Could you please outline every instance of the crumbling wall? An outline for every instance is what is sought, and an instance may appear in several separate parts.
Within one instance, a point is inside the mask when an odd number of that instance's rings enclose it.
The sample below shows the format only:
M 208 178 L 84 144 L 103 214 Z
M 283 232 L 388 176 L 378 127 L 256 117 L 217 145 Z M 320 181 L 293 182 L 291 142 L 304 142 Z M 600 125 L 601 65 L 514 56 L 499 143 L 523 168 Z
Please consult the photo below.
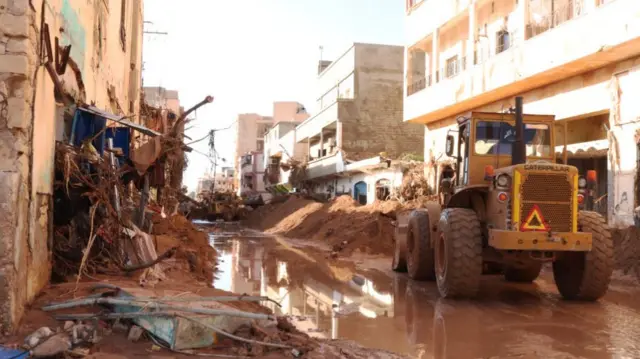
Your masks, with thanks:
M 36 14 L 28 0 L 0 0 L 0 183 L 4 184 L 0 196 L 0 288 L 0 332 L 4 332 L 16 325 L 22 314 L 25 306 L 48 280 L 48 257 L 47 242 L 36 244 L 30 234 L 48 229 L 48 215 L 42 216 L 42 208 L 47 208 L 50 202 L 46 197 L 38 201 L 34 200 L 34 191 L 32 179 L 33 149 L 31 145 L 34 132 L 33 112 L 34 104 L 38 35 L 39 31 L 36 22 Z M 36 217 L 42 221 L 35 221 Z

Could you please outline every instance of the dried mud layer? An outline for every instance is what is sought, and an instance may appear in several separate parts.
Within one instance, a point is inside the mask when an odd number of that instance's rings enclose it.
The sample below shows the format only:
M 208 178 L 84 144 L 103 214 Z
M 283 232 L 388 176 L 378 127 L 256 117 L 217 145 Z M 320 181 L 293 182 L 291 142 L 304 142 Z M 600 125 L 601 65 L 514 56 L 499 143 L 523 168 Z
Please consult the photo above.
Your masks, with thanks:
M 393 248 L 393 223 L 397 211 L 407 208 L 394 201 L 377 202 L 371 205 L 362 206 L 357 204 L 350 196 L 341 196 L 327 203 L 321 203 L 295 196 L 292 196 L 283 203 L 269 204 L 261 207 L 250 213 L 245 223 L 249 227 L 273 234 L 278 234 L 293 238 L 302 238 L 316 240 L 328 244 L 333 252 L 346 257 L 356 251 L 370 254 L 378 254 L 391 255 Z

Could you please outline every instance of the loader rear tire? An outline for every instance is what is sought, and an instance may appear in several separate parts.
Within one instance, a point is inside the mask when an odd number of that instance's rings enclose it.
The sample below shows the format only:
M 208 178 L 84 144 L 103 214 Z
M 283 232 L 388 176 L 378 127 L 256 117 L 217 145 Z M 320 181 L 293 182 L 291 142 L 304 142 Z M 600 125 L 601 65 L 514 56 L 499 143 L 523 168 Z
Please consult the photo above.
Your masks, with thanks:
M 608 289 L 613 269 L 613 244 L 609 228 L 604 218 L 596 212 L 580 211 L 578 218 L 579 232 L 592 233 L 592 249 L 588 252 L 566 252 L 557 260 L 553 264 L 554 277 L 558 290 L 564 299 L 572 300 L 595 301 L 605 295 Z
M 534 281 L 539 275 L 542 267 L 542 262 L 534 262 L 523 268 L 517 268 L 506 266 L 504 270 L 505 280 L 509 282 L 526 283 L 530 283 Z
M 461 208 L 448 208 L 443 211 L 439 223 L 440 235 L 436 240 L 435 250 L 436 278 L 439 292 L 442 297 L 451 298 L 475 297 L 478 291 L 483 270 L 482 245 L 481 225 L 477 216 L 473 210 Z
M 407 233 L 401 233 L 399 226 L 396 226 L 394 233 L 394 252 L 392 262 L 392 270 L 396 272 L 407 272 L 407 259 L 406 261 L 407 251 L 406 247 L 407 239 Z
M 422 209 L 413 211 L 410 216 L 409 221 L 409 226 L 406 238 L 407 242 L 407 253 L 406 257 L 407 263 L 407 270 L 410 278 L 416 280 L 427 280 L 431 281 L 435 280 L 434 255 L 434 251 L 430 244 L 430 228 L 429 215 L 427 211 Z

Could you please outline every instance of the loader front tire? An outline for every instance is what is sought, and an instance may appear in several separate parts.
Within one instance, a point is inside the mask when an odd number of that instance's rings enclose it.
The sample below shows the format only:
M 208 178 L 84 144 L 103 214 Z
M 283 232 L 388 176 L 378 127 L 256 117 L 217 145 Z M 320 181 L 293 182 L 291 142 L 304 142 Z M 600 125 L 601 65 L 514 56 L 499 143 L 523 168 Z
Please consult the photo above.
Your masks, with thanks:
M 448 208 L 442 212 L 439 224 L 440 234 L 436 241 L 435 249 L 436 279 L 440 296 L 447 298 L 471 298 L 476 296 L 480 285 L 480 281 L 483 270 L 481 225 L 475 212 L 471 209 L 457 208 Z
M 592 249 L 588 252 L 566 252 L 553 263 L 553 269 L 554 277 L 558 290 L 564 299 L 572 300 L 595 301 L 604 296 L 607 292 L 613 270 L 613 244 L 609 228 L 604 218 L 599 213 L 588 211 L 580 211 L 578 217 L 578 226 L 580 232 L 592 233 Z

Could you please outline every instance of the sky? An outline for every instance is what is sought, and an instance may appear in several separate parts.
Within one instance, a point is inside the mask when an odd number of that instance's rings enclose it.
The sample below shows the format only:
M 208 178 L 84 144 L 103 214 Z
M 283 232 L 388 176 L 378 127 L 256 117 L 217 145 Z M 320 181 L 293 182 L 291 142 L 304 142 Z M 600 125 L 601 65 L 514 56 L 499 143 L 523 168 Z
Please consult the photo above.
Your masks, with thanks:
M 273 114 L 273 101 L 297 101 L 303 103 L 313 116 L 315 109 L 314 88 L 321 45 L 323 59 L 331 60 L 345 52 L 353 42 L 403 45 L 404 1 L 395 0 L 145 0 L 145 31 L 167 32 L 167 35 L 145 34 L 143 48 L 143 86 L 159 86 L 178 91 L 182 106 L 189 108 L 209 95 L 214 96 L 214 102 L 199 109 L 191 118 L 195 118 L 186 134 L 194 139 L 204 137 L 209 130 L 226 128 L 234 123 L 239 113 L 257 113 L 268 116 Z M 191 153 L 183 183 L 194 191 L 198 178 L 212 168 L 210 159 L 198 153 Z M 218 166 L 232 166 L 235 146 L 235 132 L 231 129 L 216 133 L 216 150 L 227 162 L 217 161 Z M 197 151 L 208 153 L 208 142 L 204 141 L 193 145 Z

